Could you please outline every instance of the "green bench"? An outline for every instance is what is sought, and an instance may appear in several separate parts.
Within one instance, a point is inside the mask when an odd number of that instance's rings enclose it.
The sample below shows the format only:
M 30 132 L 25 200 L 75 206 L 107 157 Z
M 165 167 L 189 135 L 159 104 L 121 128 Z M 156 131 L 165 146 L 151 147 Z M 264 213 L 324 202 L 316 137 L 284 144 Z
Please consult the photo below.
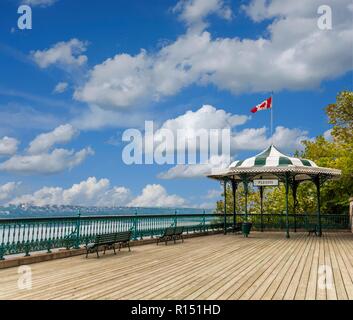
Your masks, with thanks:
M 184 227 L 182 226 L 178 227 L 175 227 L 175 228 L 173 239 L 175 244 L 176 242 L 176 240 L 182 240 L 183 243 L 184 241 L 183 235 Z
M 127 245 L 129 249 L 129 251 L 131 251 L 129 242 L 131 237 L 132 232 L 130 231 L 126 231 L 124 232 L 112 233 L 100 234 L 96 236 L 94 243 L 90 244 L 86 246 L 86 257 L 87 259 L 89 253 L 91 253 L 96 252 L 97 256 L 98 259 L 99 257 L 99 249 L 100 247 L 104 247 L 104 254 L 103 252 L 104 255 L 107 249 L 112 249 L 114 250 L 114 254 L 116 254 L 115 245 L 118 244 L 119 246 L 118 248 L 120 252 L 120 250 L 123 245 Z
M 176 242 L 176 240 L 182 240 L 183 243 L 184 241 L 183 235 L 184 227 L 182 226 L 178 227 L 168 227 L 165 229 L 163 235 L 158 238 L 157 239 L 157 244 L 158 246 L 159 242 L 164 241 L 165 243 L 166 246 L 167 244 L 167 242 L 173 240 L 175 244 Z

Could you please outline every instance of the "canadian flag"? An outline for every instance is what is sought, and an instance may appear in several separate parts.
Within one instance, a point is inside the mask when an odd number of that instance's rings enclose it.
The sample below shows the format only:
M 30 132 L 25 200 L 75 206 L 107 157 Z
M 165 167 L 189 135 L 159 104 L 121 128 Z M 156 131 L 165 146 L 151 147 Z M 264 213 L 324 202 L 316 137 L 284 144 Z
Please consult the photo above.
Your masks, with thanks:
M 271 109 L 272 107 L 272 97 L 269 98 L 258 105 L 256 106 L 252 109 L 251 110 L 252 113 L 256 113 L 258 111 L 267 109 Z

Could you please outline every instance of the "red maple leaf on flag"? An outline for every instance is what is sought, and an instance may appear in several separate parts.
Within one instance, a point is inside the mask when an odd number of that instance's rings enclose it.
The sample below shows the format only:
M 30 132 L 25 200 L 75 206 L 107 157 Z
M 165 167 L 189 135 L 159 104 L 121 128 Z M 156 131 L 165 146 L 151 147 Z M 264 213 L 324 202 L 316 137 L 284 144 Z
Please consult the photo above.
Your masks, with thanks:
M 269 109 L 273 108 L 272 107 L 272 97 L 271 97 L 267 99 L 253 108 L 251 110 L 252 113 L 256 113 L 258 111 Z

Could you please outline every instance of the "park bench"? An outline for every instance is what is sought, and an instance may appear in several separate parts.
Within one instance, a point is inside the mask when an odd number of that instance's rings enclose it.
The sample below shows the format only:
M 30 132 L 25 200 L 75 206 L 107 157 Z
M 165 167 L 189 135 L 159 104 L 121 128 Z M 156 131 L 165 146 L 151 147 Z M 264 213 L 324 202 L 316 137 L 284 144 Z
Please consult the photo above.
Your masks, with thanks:
M 183 243 L 184 241 L 183 235 L 184 227 L 182 226 L 178 227 L 175 227 L 174 236 L 173 235 L 174 243 L 176 243 L 176 240 L 182 240 Z
M 184 227 L 167 227 L 164 231 L 164 233 L 158 238 L 157 239 L 157 246 L 161 240 L 165 242 L 165 245 L 167 245 L 167 242 L 173 240 L 175 244 L 177 239 L 178 241 L 180 238 L 183 242 L 184 241 L 183 236 Z
M 95 239 L 94 243 L 90 244 L 86 246 L 86 257 L 87 259 L 89 253 L 91 253 L 96 252 L 97 256 L 98 259 L 99 257 L 99 249 L 100 247 L 104 247 L 104 255 L 107 249 L 112 249 L 114 250 L 114 254 L 116 254 L 115 245 L 118 244 L 119 246 L 119 252 L 123 245 L 127 245 L 129 249 L 129 251 L 131 251 L 129 242 L 131 237 L 131 231 L 126 231 L 124 232 L 113 233 L 101 234 L 97 235 Z

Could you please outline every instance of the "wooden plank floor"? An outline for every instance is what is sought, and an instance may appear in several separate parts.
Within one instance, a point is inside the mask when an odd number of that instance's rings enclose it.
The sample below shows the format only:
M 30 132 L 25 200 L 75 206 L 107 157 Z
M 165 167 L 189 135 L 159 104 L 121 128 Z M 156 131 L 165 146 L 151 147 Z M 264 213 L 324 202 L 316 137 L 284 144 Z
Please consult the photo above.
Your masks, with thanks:
M 291 299 L 353 299 L 353 235 L 349 233 L 326 233 L 320 238 L 301 233 L 292 233 L 290 239 L 286 239 L 283 232 L 253 232 L 249 238 L 244 238 L 240 235 L 215 235 L 188 239 L 183 243 L 156 246 L 152 245 L 133 247 L 130 254 L 126 249 L 114 256 L 109 252 L 98 260 L 93 253 L 87 261 L 84 256 L 80 256 L 30 265 L 32 272 L 32 290 L 19 290 L 17 284 L 19 277 L 17 268 L 0 270 L 0 299 Z M 325 269 L 327 277 L 325 281 Z

